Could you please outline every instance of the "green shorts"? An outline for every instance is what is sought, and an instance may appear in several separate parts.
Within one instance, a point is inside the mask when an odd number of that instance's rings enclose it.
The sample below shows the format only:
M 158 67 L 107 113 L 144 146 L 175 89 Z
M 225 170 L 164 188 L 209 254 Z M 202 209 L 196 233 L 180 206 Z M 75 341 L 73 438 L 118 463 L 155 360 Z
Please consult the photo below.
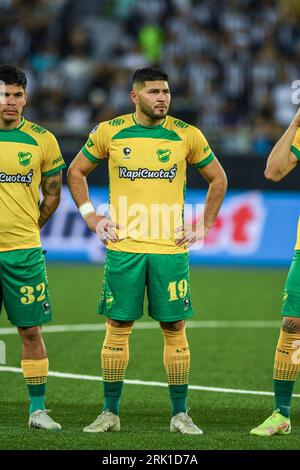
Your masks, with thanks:
M 0 252 L 0 313 L 3 302 L 4 303 L 9 321 L 14 325 L 20 327 L 27 327 L 40 325 L 51 321 L 52 316 L 48 288 L 48 283 L 46 271 L 44 255 L 41 248 L 15 250 L 4 252 Z
M 288 274 L 284 290 L 282 310 L 282 315 L 285 316 L 300 317 L 300 250 L 295 250 L 293 258 Z
M 102 292 L 98 312 L 118 321 L 133 321 L 139 319 L 143 314 L 143 309 L 145 288 L 147 285 L 148 313 L 153 319 L 163 322 L 172 322 L 190 318 L 193 314 L 190 298 L 189 259 L 188 253 L 178 254 L 149 254 L 131 253 L 107 250 L 107 254 Z

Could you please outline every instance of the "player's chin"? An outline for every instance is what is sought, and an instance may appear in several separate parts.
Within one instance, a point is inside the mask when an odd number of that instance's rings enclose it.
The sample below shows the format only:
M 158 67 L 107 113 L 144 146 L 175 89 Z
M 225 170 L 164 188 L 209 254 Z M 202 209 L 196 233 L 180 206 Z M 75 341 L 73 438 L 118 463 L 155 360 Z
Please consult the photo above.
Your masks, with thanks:
M 159 108 L 154 110 L 154 116 L 157 118 L 162 118 L 166 116 L 168 111 L 166 108 Z
M 17 121 L 19 117 L 19 114 L 17 113 L 3 113 L 2 116 L 3 121 L 7 123 L 11 123 Z

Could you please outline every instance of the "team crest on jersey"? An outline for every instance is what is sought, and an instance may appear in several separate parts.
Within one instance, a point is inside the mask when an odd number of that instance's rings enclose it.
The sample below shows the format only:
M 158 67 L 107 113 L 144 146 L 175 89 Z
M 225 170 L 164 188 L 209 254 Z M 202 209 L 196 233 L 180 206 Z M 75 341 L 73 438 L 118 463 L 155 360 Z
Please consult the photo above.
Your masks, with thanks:
M 169 161 L 171 153 L 171 151 L 167 149 L 163 150 L 164 149 L 158 149 L 157 152 L 158 160 L 163 163 L 165 163 Z
M 131 149 L 129 147 L 125 147 L 124 149 L 123 147 L 123 155 L 124 153 L 123 159 L 129 159 L 130 157 Z
M 19 159 L 19 163 L 23 166 L 28 166 L 30 163 L 31 157 L 32 159 L 32 154 L 29 152 L 19 152 L 18 155 Z

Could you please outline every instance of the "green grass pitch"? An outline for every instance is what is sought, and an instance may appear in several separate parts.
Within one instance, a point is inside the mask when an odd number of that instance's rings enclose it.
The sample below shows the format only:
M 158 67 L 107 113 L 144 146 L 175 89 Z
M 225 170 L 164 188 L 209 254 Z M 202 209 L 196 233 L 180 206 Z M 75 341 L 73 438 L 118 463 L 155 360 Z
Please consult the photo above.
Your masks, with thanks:
M 123 392 L 120 433 L 84 434 L 81 429 L 91 422 L 102 409 L 102 382 L 54 377 L 49 377 L 47 388 L 47 407 L 51 409 L 53 418 L 62 424 L 63 430 L 60 434 L 27 429 L 28 410 L 27 392 L 22 375 L 18 373 L 0 372 L 1 395 L 0 406 L 0 449 L 174 449 L 299 449 L 300 429 L 300 398 L 294 398 L 292 417 L 293 430 L 291 436 L 275 436 L 267 439 L 249 435 L 249 430 L 271 414 L 273 400 L 271 396 L 265 396 L 195 390 L 189 392 L 190 413 L 194 420 L 204 431 L 203 436 L 186 436 L 169 433 L 170 406 L 167 388 L 144 385 L 125 384 Z M 279 327 L 223 327 L 217 325 L 212 328 L 189 328 L 188 333 L 192 357 L 190 384 L 203 386 L 260 391 L 272 391 L 272 372 L 273 358 Z M 191 272 L 192 297 L 195 313 L 193 320 L 207 321 L 211 320 L 236 322 L 242 320 L 253 322 L 263 320 L 280 322 L 281 300 L 286 271 L 233 269 L 193 268 Z M 95 314 L 103 273 L 102 268 L 84 265 L 49 265 L 48 273 L 55 316 L 52 325 L 87 324 L 104 322 L 102 318 Z M 103 331 L 69 332 L 60 333 L 45 333 L 44 338 L 49 355 L 51 371 L 96 376 L 100 375 L 100 347 L 104 335 Z M 135 329 L 130 338 L 130 362 L 126 378 L 131 380 L 167 382 L 162 362 L 163 339 L 159 329 Z M 20 367 L 20 341 L 17 335 L 0 336 L 5 341 L 7 354 L 6 366 Z M 0 328 L 11 326 L 2 313 Z M 145 312 L 142 321 L 149 321 Z M 296 383 L 295 394 L 300 392 Z

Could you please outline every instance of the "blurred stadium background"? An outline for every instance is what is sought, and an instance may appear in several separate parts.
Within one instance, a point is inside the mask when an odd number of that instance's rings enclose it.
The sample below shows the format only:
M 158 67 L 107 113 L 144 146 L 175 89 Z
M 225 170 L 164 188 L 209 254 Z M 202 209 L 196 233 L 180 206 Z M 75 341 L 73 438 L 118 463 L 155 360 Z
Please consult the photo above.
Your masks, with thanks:
M 238 395 L 233 392 L 191 391 L 193 416 L 207 432 L 196 448 L 227 449 L 250 448 L 298 448 L 299 434 L 270 442 L 257 441 L 248 435 L 249 429 L 267 416 L 272 404 L 271 396 L 259 396 L 258 391 L 271 391 L 273 353 L 280 323 L 279 314 L 285 275 L 293 253 L 300 200 L 298 169 L 277 185 L 266 181 L 263 174 L 267 155 L 296 112 L 297 106 L 292 103 L 293 81 L 300 79 L 300 2 L 296 0 L 82 0 L 0 0 L 0 62 L 16 64 L 25 70 L 29 79 L 30 100 L 24 114 L 26 118 L 44 126 L 56 135 L 68 164 L 84 143 L 90 130 L 99 122 L 133 110 L 129 99 L 130 79 L 134 69 L 149 65 L 160 65 L 169 75 L 173 98 L 171 114 L 200 127 L 227 172 L 230 187 L 221 212 L 202 250 L 191 252 L 191 274 L 196 323 L 189 333 L 193 356 L 191 384 L 212 387 L 233 387 L 254 392 Z M 95 313 L 101 283 L 104 248 L 86 228 L 65 187 L 60 208 L 43 230 L 43 242 L 48 251 L 49 278 L 55 312 L 54 324 L 67 325 L 64 333 L 45 333 L 52 371 L 99 376 L 98 345 L 102 340 L 93 328 L 99 320 Z M 24 407 L 26 392 L 21 376 L 8 373 L 1 374 L 2 387 L 1 412 L 4 419 L 2 448 L 138 448 L 195 449 L 195 442 L 189 438 L 182 440 L 167 433 L 169 412 L 166 392 L 162 404 L 160 388 L 140 394 L 140 389 L 149 390 L 143 386 L 128 386 L 124 400 L 125 428 L 129 429 L 129 435 L 104 436 L 100 443 L 96 436 L 83 436 L 80 430 L 99 410 L 101 391 L 88 381 L 53 378 L 49 383 L 49 399 L 57 419 L 65 423 L 69 433 L 63 437 L 31 438 L 22 431 L 27 428 Z M 132 362 L 128 371 L 128 379 L 166 381 L 161 362 L 162 343 L 156 350 L 159 333 L 146 327 L 132 336 Z M 107 200 L 107 170 L 103 162 L 89 178 L 94 205 Z M 6 366 L 19 367 L 19 341 L 2 317 L 0 335 L 7 345 Z M 203 202 L 206 184 L 195 171 L 188 170 L 187 202 Z M 78 333 L 67 329 L 69 324 L 79 324 Z M 145 355 L 144 345 L 151 355 Z

